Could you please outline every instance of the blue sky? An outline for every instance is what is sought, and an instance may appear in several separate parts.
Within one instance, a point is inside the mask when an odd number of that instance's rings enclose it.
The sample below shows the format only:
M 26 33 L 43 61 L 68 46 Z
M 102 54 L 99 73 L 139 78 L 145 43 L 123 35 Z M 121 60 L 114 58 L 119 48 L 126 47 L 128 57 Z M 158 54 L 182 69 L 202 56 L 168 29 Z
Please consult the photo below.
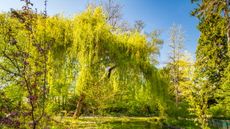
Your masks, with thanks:
M 177 24 L 181 25 L 185 34 L 185 49 L 194 55 L 196 49 L 197 41 L 199 37 L 199 32 L 197 29 L 198 20 L 190 15 L 190 12 L 197 6 L 192 4 L 191 4 L 190 0 L 116 0 L 123 6 L 122 11 L 123 15 L 123 19 L 127 21 L 132 24 L 137 20 L 141 20 L 145 22 L 145 27 L 144 31 L 147 32 L 157 29 L 162 31 L 161 37 L 164 41 L 164 45 L 163 45 L 161 50 L 161 54 L 159 59 L 162 66 L 168 59 L 169 50 L 168 46 L 169 42 L 169 30 L 172 24 Z M 48 0 L 48 14 L 51 15 L 61 13 L 67 16 L 72 16 L 79 12 L 83 11 L 89 1 L 94 1 L 92 0 Z M 22 2 L 19 0 L 0 0 L 0 11 L 8 11 L 12 8 L 18 8 L 18 9 L 22 6 Z M 44 7 L 43 6 L 43 0 L 31 0 L 34 5 L 34 7 L 41 11 Z

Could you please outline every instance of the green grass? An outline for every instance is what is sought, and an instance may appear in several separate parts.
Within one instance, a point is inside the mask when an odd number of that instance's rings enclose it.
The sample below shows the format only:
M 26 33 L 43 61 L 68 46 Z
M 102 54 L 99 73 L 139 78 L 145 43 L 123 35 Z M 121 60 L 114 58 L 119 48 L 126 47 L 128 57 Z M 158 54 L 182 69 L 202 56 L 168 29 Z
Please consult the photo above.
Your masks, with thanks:
M 199 128 L 192 120 L 186 119 L 181 119 L 175 120 L 177 119 L 171 118 L 164 119 L 157 117 L 104 117 L 100 116 L 102 117 L 81 117 L 78 119 L 74 119 L 71 117 L 55 117 L 55 120 L 61 122 L 58 124 L 54 125 L 52 129 L 101 129 L 160 129 L 169 127 L 174 127 L 184 129 L 199 129 Z
M 157 129 L 161 128 L 160 122 L 160 118 L 158 117 L 81 117 L 78 119 L 74 119 L 70 117 L 60 118 L 62 117 L 57 117 L 55 118 L 57 121 L 61 121 L 62 124 L 59 124 L 59 126 L 55 126 L 52 128 L 67 128 L 72 129 L 76 128 L 81 129 L 93 128 L 98 129 Z

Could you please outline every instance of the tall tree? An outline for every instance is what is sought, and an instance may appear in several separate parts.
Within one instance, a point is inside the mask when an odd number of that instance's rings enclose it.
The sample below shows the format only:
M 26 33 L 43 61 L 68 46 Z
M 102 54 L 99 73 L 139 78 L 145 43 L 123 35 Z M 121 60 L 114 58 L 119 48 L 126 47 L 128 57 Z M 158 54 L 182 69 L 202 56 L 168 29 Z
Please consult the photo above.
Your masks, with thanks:
M 103 82 L 113 76 L 116 72 L 118 76 L 117 78 L 122 78 L 127 79 L 127 75 L 131 75 L 128 71 L 132 70 L 134 75 L 139 74 L 144 76 L 137 76 L 143 78 L 150 83 L 150 89 L 156 93 L 157 91 L 153 89 L 158 87 L 157 81 L 160 80 L 157 75 L 157 71 L 155 67 L 150 64 L 149 55 L 154 51 L 156 46 L 149 46 L 145 35 L 135 32 L 124 34 L 115 34 L 111 33 L 110 26 L 106 22 L 106 17 L 104 17 L 101 9 L 96 7 L 95 11 L 88 7 L 88 10 L 75 18 L 74 25 L 75 26 L 74 33 L 74 38 L 73 47 L 71 48 L 72 54 L 79 62 L 80 68 L 79 75 L 77 79 L 77 84 L 76 88 L 80 96 L 80 98 L 77 105 L 79 105 L 75 112 L 75 116 L 79 116 L 82 101 L 84 101 L 85 97 L 89 97 L 88 94 L 89 89 L 95 89 L 101 90 L 103 86 Z M 123 79 L 121 79 L 114 80 L 118 82 Z M 107 77 L 103 76 L 107 72 Z M 103 68 L 107 68 L 106 72 Z M 91 93 L 97 92 L 95 90 Z
M 223 82 L 229 74 L 226 69 L 229 63 L 229 57 L 228 53 L 229 49 L 229 7 L 229 0 L 212 0 L 214 1 L 208 0 L 205 1 L 201 0 L 199 6 L 192 14 L 198 17 L 200 21 L 198 28 L 201 32 L 196 53 L 196 61 L 195 68 L 196 66 L 195 75 L 195 88 L 194 99 L 195 97 L 194 104 L 194 108 L 197 115 L 201 124 L 202 128 L 207 128 L 207 121 L 208 109 L 212 106 L 219 103 L 223 100 L 218 97 L 214 97 L 218 95 L 218 91 L 223 88 L 222 87 Z M 223 99 L 227 96 L 222 96 Z
M 181 76 L 181 66 L 180 61 L 183 55 L 184 40 L 184 36 L 183 32 L 181 28 L 181 26 L 175 25 L 173 25 L 170 30 L 170 45 L 169 45 L 171 49 L 169 58 L 170 60 L 169 67 L 170 70 L 172 90 L 175 96 L 176 107 L 177 106 L 178 106 L 179 101 L 179 97 L 180 91 L 179 91 Z

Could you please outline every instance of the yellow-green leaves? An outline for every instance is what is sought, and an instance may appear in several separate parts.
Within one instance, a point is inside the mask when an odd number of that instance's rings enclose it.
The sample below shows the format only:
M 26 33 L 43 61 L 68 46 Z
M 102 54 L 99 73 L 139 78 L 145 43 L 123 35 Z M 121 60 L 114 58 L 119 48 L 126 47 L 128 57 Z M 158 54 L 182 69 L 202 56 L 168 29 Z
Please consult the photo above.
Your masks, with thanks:
M 164 86 L 160 87 L 161 83 L 160 82 L 161 78 L 159 76 L 155 67 L 151 64 L 149 55 L 154 51 L 153 47 L 158 47 L 153 44 L 150 46 L 146 35 L 139 33 L 141 32 L 119 33 L 113 33 L 112 27 L 107 24 L 106 20 L 101 8 L 93 9 L 89 7 L 86 11 L 75 17 L 73 24 L 73 43 L 71 48 L 69 48 L 71 56 L 76 59 L 79 64 L 79 72 L 76 79 L 76 86 L 75 88 L 78 94 L 82 94 L 86 95 L 86 99 L 92 99 L 96 101 L 98 105 L 103 105 L 104 101 L 108 101 L 108 99 L 117 94 L 123 94 L 123 92 L 128 96 L 138 96 L 145 93 L 151 95 L 148 97 L 156 97 L 164 90 L 157 90 L 165 87 Z M 146 89 L 142 90 L 144 86 Z M 109 95 L 111 97 L 105 97 Z M 111 91 L 112 93 L 107 92 Z M 99 102 L 97 101 L 102 100 Z
M 22 23 L 17 19 L 0 15 L 0 40 L 4 45 L 0 44 L 0 48 L 6 47 L 9 40 L 7 36 L 15 38 L 18 45 L 28 57 L 21 59 L 21 66 L 27 66 L 24 74 L 29 81 L 30 86 L 35 87 L 30 94 L 26 92 L 26 95 L 29 99 L 42 96 L 37 105 L 41 106 L 45 99 L 49 106 L 46 111 L 53 112 L 52 110 L 61 110 L 63 105 L 65 105 L 70 97 L 77 96 L 84 96 L 85 102 L 91 106 L 93 111 L 99 108 L 103 110 L 111 106 L 110 104 L 117 100 L 125 105 L 135 107 L 129 104 L 138 101 L 140 107 L 143 102 L 147 105 L 151 101 L 157 99 L 157 103 L 160 99 L 159 96 L 165 86 L 161 86 L 161 78 L 157 70 L 150 60 L 150 55 L 155 52 L 157 47 L 155 43 L 156 37 L 149 46 L 149 37 L 145 34 L 135 31 L 124 33 L 114 32 L 114 28 L 110 26 L 101 8 L 89 8 L 72 19 L 68 19 L 61 16 L 53 16 L 45 17 L 42 15 L 34 14 L 33 22 Z M 4 60 L 4 63 L 14 71 L 14 66 Z M 14 46 L 7 48 L 12 52 L 19 49 Z M 32 29 L 24 27 L 30 23 Z M 5 32 L 12 28 L 10 35 Z M 129 103 L 123 103 L 128 100 L 133 100 Z M 72 106 L 75 107 L 75 99 Z M 51 104 L 54 100 L 57 103 Z M 141 98 L 146 101 L 141 102 Z M 42 111 L 37 109 L 37 112 Z

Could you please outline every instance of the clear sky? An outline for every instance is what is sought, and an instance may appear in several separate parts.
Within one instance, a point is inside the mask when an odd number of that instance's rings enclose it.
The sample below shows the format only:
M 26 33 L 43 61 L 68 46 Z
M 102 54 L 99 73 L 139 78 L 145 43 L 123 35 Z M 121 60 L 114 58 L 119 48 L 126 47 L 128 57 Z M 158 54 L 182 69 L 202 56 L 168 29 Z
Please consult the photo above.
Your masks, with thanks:
M 123 15 L 123 19 L 127 21 L 132 24 L 137 20 L 141 20 L 145 22 L 145 27 L 144 31 L 149 32 L 155 29 L 161 30 L 162 32 L 161 38 L 164 40 L 164 44 L 161 50 L 160 61 L 161 65 L 167 62 L 168 58 L 169 50 L 168 46 L 169 42 L 169 30 L 172 24 L 177 24 L 181 25 L 185 33 L 185 49 L 194 55 L 195 53 L 198 37 L 199 39 L 199 32 L 197 29 L 198 20 L 190 15 L 190 13 L 196 6 L 191 3 L 190 0 L 116 0 L 123 6 L 122 11 Z M 89 1 L 94 1 L 92 0 L 48 0 L 48 14 L 53 15 L 59 13 L 61 13 L 67 16 L 72 16 L 77 13 L 83 11 Z M 0 11 L 9 11 L 11 7 L 18 9 L 22 6 L 22 2 L 19 0 L 0 0 Z M 43 10 L 44 4 L 43 0 L 31 0 L 34 5 L 34 7 L 41 11 Z

